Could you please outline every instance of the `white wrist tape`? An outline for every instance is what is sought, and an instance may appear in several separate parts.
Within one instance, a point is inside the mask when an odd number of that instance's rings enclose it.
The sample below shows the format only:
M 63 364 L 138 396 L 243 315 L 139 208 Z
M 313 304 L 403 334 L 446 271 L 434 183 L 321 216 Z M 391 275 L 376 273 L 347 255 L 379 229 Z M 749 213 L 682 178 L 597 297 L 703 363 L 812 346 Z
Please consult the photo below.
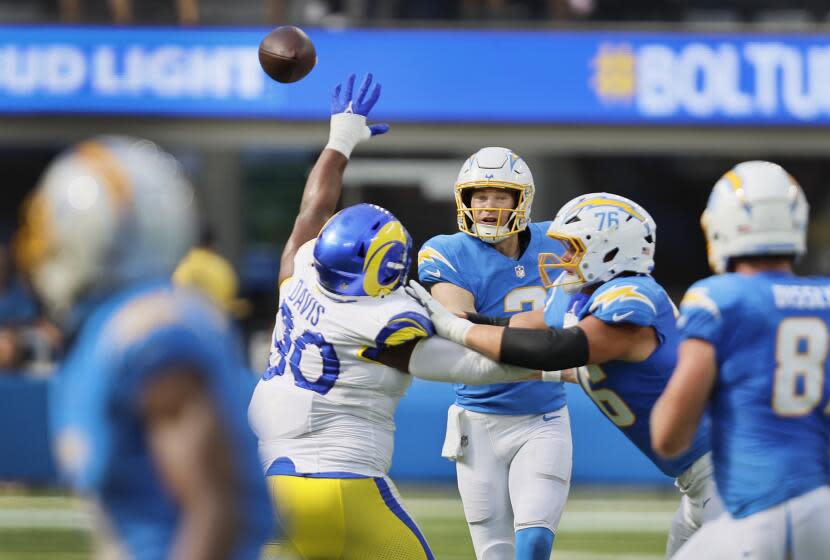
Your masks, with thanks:
M 498 363 L 472 350 L 445 339 L 436 336 L 419 341 L 413 350 L 408 365 L 409 373 L 416 377 L 429 380 L 476 385 L 522 381 L 533 378 L 534 371 L 514 366 Z
M 331 116 L 330 127 L 330 135 L 326 148 L 332 149 L 337 151 L 349 158 L 354 148 L 362 141 L 367 139 L 372 135 L 366 123 L 366 117 L 355 113 L 338 113 Z
M 454 316 L 451 319 L 442 321 L 440 325 L 436 325 L 436 329 L 442 337 L 446 338 L 460 345 L 464 345 L 466 334 L 473 325 L 469 320 Z
M 542 380 L 546 382 L 562 382 L 562 377 L 560 369 L 555 371 L 542 371 Z

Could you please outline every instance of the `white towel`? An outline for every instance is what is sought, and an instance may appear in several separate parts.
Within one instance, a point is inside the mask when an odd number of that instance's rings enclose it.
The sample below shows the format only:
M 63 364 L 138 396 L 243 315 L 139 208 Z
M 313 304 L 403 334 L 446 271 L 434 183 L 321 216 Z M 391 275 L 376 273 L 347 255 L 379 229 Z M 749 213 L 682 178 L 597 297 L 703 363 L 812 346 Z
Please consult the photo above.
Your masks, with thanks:
M 446 433 L 441 455 L 449 460 L 456 461 L 463 455 L 462 436 L 462 425 L 464 409 L 456 405 L 452 405 L 448 410 L 448 415 Z

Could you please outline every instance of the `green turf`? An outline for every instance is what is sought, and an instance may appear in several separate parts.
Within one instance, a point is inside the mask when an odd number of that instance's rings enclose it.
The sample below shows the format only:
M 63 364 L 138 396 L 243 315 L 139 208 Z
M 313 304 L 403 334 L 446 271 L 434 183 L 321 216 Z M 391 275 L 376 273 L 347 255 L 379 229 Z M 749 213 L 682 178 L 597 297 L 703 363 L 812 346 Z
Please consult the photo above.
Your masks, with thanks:
M 578 489 L 572 493 L 556 538 L 553 560 L 662 560 L 668 528 L 677 498 L 672 494 L 632 492 L 622 494 L 616 491 Z M 90 537 L 85 529 L 91 522 L 88 512 L 77 500 L 58 495 L 0 492 L 0 560 L 77 560 L 90 558 Z M 468 560 L 474 558 L 471 541 L 455 487 L 403 487 L 402 492 L 407 508 L 424 532 L 437 559 L 444 560 Z
M 21 529 L 0 529 L 0 560 L 87 560 L 90 556 L 90 540 L 86 532 L 72 529 L 43 529 L 23 528 Z

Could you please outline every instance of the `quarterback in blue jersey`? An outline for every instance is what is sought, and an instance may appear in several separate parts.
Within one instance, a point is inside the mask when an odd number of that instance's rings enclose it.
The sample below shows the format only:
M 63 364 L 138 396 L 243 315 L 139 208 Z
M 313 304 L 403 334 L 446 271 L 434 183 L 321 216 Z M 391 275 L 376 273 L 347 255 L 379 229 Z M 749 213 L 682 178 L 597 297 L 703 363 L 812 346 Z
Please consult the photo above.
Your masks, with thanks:
M 601 411 L 664 473 L 674 478 L 683 496 L 672 525 L 667 546 L 668 558 L 702 525 L 721 512 L 712 481 L 708 434 L 703 427 L 695 433 L 692 447 L 681 456 L 669 461 L 655 455 L 650 446 L 649 416 L 674 367 L 679 339 L 675 324 L 675 308 L 665 291 L 649 274 L 654 266 L 656 226 L 649 214 L 632 200 L 606 193 L 593 193 L 576 197 L 562 208 L 546 234 L 560 245 L 555 252 L 539 254 L 540 275 L 550 290 L 545 309 L 513 317 L 509 328 L 493 325 L 475 325 L 437 310 L 446 320 L 432 316 L 437 332 L 504 362 L 550 371 L 578 367 L 577 372 L 566 372 L 565 379 L 578 382 Z
M 478 560 L 513 558 L 548 558 L 569 489 L 572 463 L 572 447 L 568 412 L 562 383 L 532 382 L 478 386 L 456 384 L 456 401 L 449 411 L 444 456 L 456 461 L 458 487 Z M 544 235 L 549 223 L 531 223 L 530 214 L 535 189 L 531 172 L 524 160 L 509 149 L 489 146 L 475 153 L 462 165 L 455 187 L 459 233 L 437 236 L 426 242 L 418 254 L 419 280 L 430 287 L 434 297 L 452 310 L 506 318 L 520 312 L 543 308 L 546 295 L 537 267 L 538 253 L 554 251 L 559 244 Z
M 128 556 L 137 560 L 188 559 L 255 559 L 275 527 L 273 513 L 257 459 L 256 442 L 247 425 L 245 415 L 244 367 L 234 333 L 226 318 L 204 299 L 170 284 L 169 275 L 192 241 L 195 221 L 193 193 L 174 158 L 149 142 L 110 136 L 81 143 L 61 155 L 49 166 L 26 206 L 15 246 L 20 265 L 52 317 L 65 328 L 73 343 L 54 380 L 50 398 L 50 420 L 55 452 L 62 472 L 76 490 L 99 501 Z
M 249 408 L 249 420 L 258 438 L 262 465 L 279 509 L 279 520 L 290 542 L 285 544 L 305 560 L 371 559 L 428 560 L 434 558 L 425 538 L 404 507 L 392 480 L 387 475 L 392 456 L 395 408 L 415 376 L 438 381 L 485 384 L 528 379 L 530 371 L 496 363 L 464 347 L 435 336 L 425 309 L 403 289 L 412 261 L 412 240 L 401 222 L 385 209 L 369 204 L 356 204 L 334 214 L 341 192 L 343 175 L 353 149 L 361 142 L 386 131 L 388 125 L 367 125 L 367 118 L 382 92 L 369 74 L 355 93 L 353 74 L 333 93 L 330 138 L 308 177 L 295 224 L 281 256 L 280 296 L 269 366 L 255 390 Z
M 677 366 L 666 390 L 652 413 L 652 440 L 657 452 L 669 458 L 685 451 L 706 407 L 711 411 L 714 468 L 717 487 L 728 512 L 693 538 L 677 555 L 677 559 L 736 558 L 791 560 L 827 558 L 830 551 L 830 372 L 826 361 L 830 339 L 830 277 L 803 278 L 792 273 L 794 260 L 805 253 L 809 206 L 800 186 L 783 168 L 771 162 L 743 162 L 724 175 L 715 185 L 701 220 L 708 246 L 710 264 L 716 275 L 693 284 L 683 299 L 678 324 L 682 338 Z

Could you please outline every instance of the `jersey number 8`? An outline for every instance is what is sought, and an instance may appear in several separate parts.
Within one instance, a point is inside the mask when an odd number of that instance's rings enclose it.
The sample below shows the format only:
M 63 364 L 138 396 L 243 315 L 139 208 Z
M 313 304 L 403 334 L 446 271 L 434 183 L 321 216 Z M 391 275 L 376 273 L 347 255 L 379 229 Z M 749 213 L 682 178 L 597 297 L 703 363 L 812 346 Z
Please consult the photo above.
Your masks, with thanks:
M 779 326 L 776 341 L 776 367 L 774 377 L 772 403 L 774 411 L 780 416 L 803 416 L 812 412 L 819 404 L 823 394 L 825 375 L 825 361 L 827 357 L 830 338 L 825 322 L 817 318 L 790 318 L 782 321 Z M 823 413 L 830 414 L 830 402 Z
M 327 342 L 321 333 L 306 330 L 299 336 L 291 338 L 294 327 L 293 314 L 288 306 L 284 303 L 280 307 L 279 315 L 282 319 L 282 325 L 275 330 L 274 348 L 279 356 L 277 363 L 269 367 L 263 375 L 263 380 L 268 380 L 274 377 L 284 375 L 286 364 L 289 365 L 297 386 L 325 395 L 334 385 L 340 373 L 340 362 L 333 345 Z M 310 381 L 303 375 L 300 365 L 305 351 L 312 346 L 317 347 L 322 365 L 322 371 L 316 380 Z

